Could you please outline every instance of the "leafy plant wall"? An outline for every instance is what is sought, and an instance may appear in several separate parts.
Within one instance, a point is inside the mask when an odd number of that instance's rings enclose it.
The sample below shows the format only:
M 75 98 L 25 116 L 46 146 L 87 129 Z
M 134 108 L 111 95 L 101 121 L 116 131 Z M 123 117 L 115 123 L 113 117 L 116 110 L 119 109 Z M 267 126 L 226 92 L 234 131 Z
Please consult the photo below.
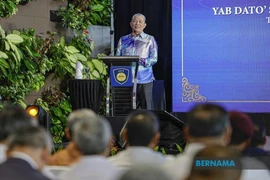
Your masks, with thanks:
M 1 0 L 0 3 L 0 18 L 10 17 L 15 14 L 16 14 L 18 10 L 17 5 L 20 1 L 21 0 Z
M 67 117 L 72 110 L 69 102 L 69 98 L 65 93 L 61 92 L 58 88 L 54 87 L 50 87 L 42 93 L 42 98 L 37 99 L 37 105 L 41 106 L 43 109 L 49 113 L 51 120 L 51 125 L 50 130 L 53 136 L 53 139 L 54 143 L 62 143 L 64 138 L 65 138 L 64 133 L 64 128 L 66 127 L 66 123 Z
M 45 73 L 53 68 L 53 64 L 52 60 L 43 55 L 38 53 L 38 44 L 35 35 L 34 29 L 25 30 L 19 31 L 15 30 L 8 34 L 3 30 L 0 25 L 0 95 L 3 100 L 11 100 L 20 104 L 24 107 L 27 107 L 24 103 L 25 96 L 34 90 L 38 91 L 44 84 L 45 80 Z
M 50 71 L 55 72 L 55 78 L 63 79 L 65 76 L 69 79 L 74 78 L 76 63 L 79 60 L 88 70 L 83 74 L 90 79 L 104 79 L 107 73 L 105 64 L 98 59 L 93 59 L 90 57 L 91 51 L 90 47 L 84 45 L 83 41 L 88 41 L 84 35 L 77 36 L 72 39 L 71 43 L 67 43 L 63 37 L 58 41 L 54 39 L 55 33 L 48 32 L 46 38 L 35 36 L 35 29 L 23 30 L 19 31 L 15 30 L 10 33 L 6 33 L 0 26 L 0 95 L 2 100 L 10 100 L 23 106 L 26 107 L 24 102 L 25 96 L 34 90 L 39 90 L 44 85 L 46 74 Z M 44 91 L 41 98 L 37 100 L 37 104 L 47 111 L 51 117 L 51 131 L 55 143 L 59 143 L 63 142 L 64 136 L 64 129 L 66 125 L 66 119 L 71 110 L 69 98 L 65 93 L 56 88 L 49 88 L 48 90 Z M 78 49 L 74 47 L 78 45 Z
M 74 0 L 67 6 L 69 7 L 64 7 L 60 8 L 59 13 L 58 15 L 62 17 L 62 22 L 61 20 L 62 25 L 76 31 L 81 31 L 87 29 L 88 26 L 93 25 L 103 25 L 108 26 L 110 23 L 111 5 L 111 1 L 109 0 Z
M 44 36 L 37 36 L 33 27 L 26 30 L 13 30 L 10 32 L 5 32 L 0 25 L 0 110 L 4 101 L 11 101 L 26 107 L 25 98 L 30 92 L 39 90 L 44 84 L 48 73 L 54 72 L 56 78 L 61 80 L 65 79 L 74 79 L 76 64 L 79 60 L 84 67 L 83 74 L 84 78 L 104 81 L 107 71 L 107 66 L 101 60 L 92 58 L 91 54 L 94 46 L 94 42 L 88 38 L 86 28 L 90 25 L 108 25 L 110 21 L 110 0 L 73 0 L 73 3 L 66 7 L 61 8 L 59 14 L 62 18 L 62 26 L 71 28 L 75 35 L 68 43 L 63 36 L 59 40 L 55 38 L 55 33 L 49 32 Z M 54 87 L 50 87 L 42 93 L 42 97 L 36 100 L 36 104 L 39 105 L 51 115 L 51 132 L 53 136 L 54 143 L 61 143 L 65 140 L 64 133 L 64 129 L 66 125 L 66 119 L 71 110 L 70 100 L 68 94 L 68 89 L 62 89 Z M 10 17 L 18 11 L 17 6 L 20 0 L 5 0 L 0 2 L 0 18 L 5 18 Z

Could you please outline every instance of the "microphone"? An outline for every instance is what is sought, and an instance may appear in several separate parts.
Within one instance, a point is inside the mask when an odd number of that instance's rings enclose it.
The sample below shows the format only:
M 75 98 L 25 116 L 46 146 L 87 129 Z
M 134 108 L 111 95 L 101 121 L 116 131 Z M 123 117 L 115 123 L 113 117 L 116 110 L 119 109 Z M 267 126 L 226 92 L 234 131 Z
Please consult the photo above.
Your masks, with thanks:
M 133 37 L 131 34 L 130 36 L 126 42 L 120 44 L 110 52 L 109 56 L 111 56 L 114 51 L 118 49 L 118 48 L 131 42 L 132 39 L 133 41 Z

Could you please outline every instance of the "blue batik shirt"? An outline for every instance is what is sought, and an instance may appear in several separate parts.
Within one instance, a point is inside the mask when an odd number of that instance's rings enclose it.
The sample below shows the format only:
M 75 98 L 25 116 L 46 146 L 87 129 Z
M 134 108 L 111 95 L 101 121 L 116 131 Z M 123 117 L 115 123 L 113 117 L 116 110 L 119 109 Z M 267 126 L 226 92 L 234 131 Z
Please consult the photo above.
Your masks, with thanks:
M 143 84 L 151 82 L 155 79 L 153 73 L 152 66 L 157 63 L 157 59 L 158 59 L 157 55 L 158 47 L 154 37 L 143 32 L 138 36 L 134 36 L 131 34 L 121 37 L 119 41 L 117 50 L 116 55 L 119 56 L 139 56 L 140 58 L 137 76 L 137 80 L 138 84 Z M 132 68 L 133 70 L 133 75 L 135 70 L 135 65 L 133 64 Z

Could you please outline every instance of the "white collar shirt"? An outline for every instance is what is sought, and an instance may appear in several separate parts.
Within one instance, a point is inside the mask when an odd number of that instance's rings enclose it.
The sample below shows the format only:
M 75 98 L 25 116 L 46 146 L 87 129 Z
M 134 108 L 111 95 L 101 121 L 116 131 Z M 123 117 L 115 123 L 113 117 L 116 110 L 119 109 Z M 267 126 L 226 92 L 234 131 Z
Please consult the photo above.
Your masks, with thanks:
M 88 156 L 84 156 L 76 163 L 71 166 L 69 171 L 67 171 L 60 175 L 59 179 L 62 180 L 88 180 L 92 179 L 99 180 L 117 180 L 119 177 L 121 173 L 119 169 L 111 163 L 104 157 L 99 155 L 90 155 Z
M 146 147 L 128 147 L 127 149 L 120 152 L 116 155 L 108 158 L 110 162 L 111 162 L 117 166 L 123 168 L 127 168 L 128 170 L 131 166 L 138 165 L 142 165 L 140 164 L 147 165 L 161 165 L 165 163 L 165 162 L 170 160 L 173 158 L 170 156 L 166 156 L 159 152 L 157 152 L 150 148 Z

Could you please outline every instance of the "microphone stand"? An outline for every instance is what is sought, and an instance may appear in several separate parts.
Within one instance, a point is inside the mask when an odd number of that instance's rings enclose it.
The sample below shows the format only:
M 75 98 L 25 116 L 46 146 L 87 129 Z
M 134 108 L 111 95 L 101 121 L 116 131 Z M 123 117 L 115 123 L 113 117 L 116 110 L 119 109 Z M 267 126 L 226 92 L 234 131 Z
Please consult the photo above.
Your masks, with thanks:
M 114 50 L 115 52 L 114 43 L 114 0 L 111 0 L 111 17 L 110 32 L 111 47 L 111 51 L 110 56 L 114 56 Z

